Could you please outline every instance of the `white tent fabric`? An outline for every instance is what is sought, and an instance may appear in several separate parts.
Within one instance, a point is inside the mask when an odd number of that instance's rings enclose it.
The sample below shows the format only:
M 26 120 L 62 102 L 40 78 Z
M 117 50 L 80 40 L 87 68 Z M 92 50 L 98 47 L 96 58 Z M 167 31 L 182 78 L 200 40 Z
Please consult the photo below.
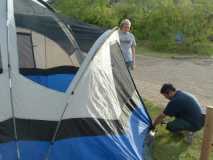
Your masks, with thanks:
M 77 73 L 76 78 L 78 83 L 72 83 L 75 89 L 70 92 L 75 92 L 71 96 L 69 102 L 70 102 L 67 110 L 64 116 L 65 119 L 70 117 L 70 116 L 74 118 L 79 117 L 91 117 L 91 116 L 99 118 L 114 119 L 118 119 L 121 113 L 120 105 L 118 99 L 116 92 L 115 85 L 113 77 L 111 61 L 110 50 L 110 44 L 119 42 L 118 32 L 107 32 L 98 40 L 101 44 L 102 40 L 105 43 L 94 46 L 89 53 L 92 57 L 85 60 L 85 68 L 82 66 L 78 73 L 84 74 L 82 75 Z M 78 106 L 78 108 L 72 108 L 72 106 Z M 101 47 L 97 49 L 98 45 L 101 45 Z M 78 97 L 81 97 L 81 101 L 79 101 Z M 81 77 L 80 79 L 77 77 Z M 98 98 L 98 103 L 97 101 Z
M 11 42 L 9 46 L 10 46 L 11 51 L 9 51 L 12 67 L 13 65 L 12 71 L 13 95 L 14 99 L 15 111 L 15 115 L 17 118 L 32 119 L 45 120 L 56 121 L 60 118 L 60 113 L 62 113 L 63 109 L 61 106 L 64 106 L 66 102 L 66 95 L 57 91 L 49 90 L 25 78 L 18 72 L 17 73 L 18 67 L 17 62 L 18 58 L 17 56 L 16 29 L 14 21 L 13 0 L 9 0 L 10 3 L 8 3 L 9 10 L 8 13 L 9 13 L 8 18 L 9 40 Z M 51 109 L 48 107 L 51 106 Z
M 1 32 L 0 41 L 0 51 L 1 55 L 0 57 L 2 67 L 1 65 L 1 67 L 3 70 L 3 73 L 0 74 L 0 84 L 1 88 L 0 93 L 1 98 L 0 105 L 1 106 L 0 119 L 2 121 L 11 117 L 11 110 L 10 99 L 9 81 L 8 72 L 4 72 L 8 70 L 8 58 L 7 51 L 8 53 L 7 42 L 7 15 L 5 11 L 6 9 L 7 11 L 7 5 L 6 0 L 1 0 L 0 3 L 0 22 L 1 20 L 0 27 Z

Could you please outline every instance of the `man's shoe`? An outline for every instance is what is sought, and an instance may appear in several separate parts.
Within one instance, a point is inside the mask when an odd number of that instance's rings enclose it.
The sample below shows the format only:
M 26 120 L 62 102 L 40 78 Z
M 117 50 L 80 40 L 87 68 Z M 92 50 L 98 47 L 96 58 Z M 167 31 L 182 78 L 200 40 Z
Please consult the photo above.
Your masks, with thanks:
M 192 144 L 194 135 L 194 132 L 190 132 L 188 131 L 184 133 L 186 134 L 185 135 L 186 141 L 188 144 Z

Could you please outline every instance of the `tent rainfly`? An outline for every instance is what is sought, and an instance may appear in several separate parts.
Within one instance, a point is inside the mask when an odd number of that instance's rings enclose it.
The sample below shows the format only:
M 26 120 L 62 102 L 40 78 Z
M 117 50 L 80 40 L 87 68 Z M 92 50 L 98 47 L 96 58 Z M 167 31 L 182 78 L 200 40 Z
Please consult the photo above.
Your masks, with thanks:
M 145 146 L 145 140 L 148 134 L 151 120 L 144 106 L 142 99 L 139 94 L 130 73 L 127 69 L 119 46 L 119 38 L 117 29 L 108 30 L 99 37 L 85 57 L 82 53 L 73 36 L 66 27 L 55 15 L 49 6 L 44 2 L 40 0 L 0 0 L 0 86 L 0 160 L 84 160 L 88 159 L 95 160 L 144 160 L 145 154 L 144 150 Z

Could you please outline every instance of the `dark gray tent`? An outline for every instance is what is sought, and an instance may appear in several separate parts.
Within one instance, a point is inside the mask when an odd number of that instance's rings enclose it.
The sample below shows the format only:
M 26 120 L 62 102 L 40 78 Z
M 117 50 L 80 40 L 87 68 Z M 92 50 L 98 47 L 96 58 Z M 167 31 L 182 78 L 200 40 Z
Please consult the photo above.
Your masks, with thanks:
M 60 16 L 60 18 L 65 24 L 69 26 L 70 29 L 73 34 L 73 35 L 78 43 L 82 51 L 87 52 L 88 52 L 90 48 L 91 48 L 94 43 L 100 36 L 102 34 L 106 31 L 106 29 L 93 25 L 86 23 L 70 18 L 64 16 Z
M 65 16 L 58 14 L 58 16 L 70 30 L 75 38 L 79 45 L 81 50 L 85 52 L 88 52 L 91 47 L 101 34 L 103 34 L 106 30 L 107 29 L 103 28 L 90 24 L 80 21 L 76 19 Z M 54 3 L 55 0 L 47 0 L 47 3 L 50 4 Z M 58 13 L 57 10 L 56 13 Z

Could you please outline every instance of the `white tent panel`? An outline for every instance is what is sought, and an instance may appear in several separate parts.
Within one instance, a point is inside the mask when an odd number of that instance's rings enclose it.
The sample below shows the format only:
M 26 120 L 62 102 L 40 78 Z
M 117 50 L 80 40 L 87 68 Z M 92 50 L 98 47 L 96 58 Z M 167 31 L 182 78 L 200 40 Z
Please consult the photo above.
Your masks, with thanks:
M 14 89 L 14 98 L 15 110 L 15 114 L 17 118 L 32 119 L 42 120 L 57 121 L 62 113 L 67 99 L 66 95 L 63 93 L 59 92 L 43 87 L 38 84 L 33 82 L 33 81 L 27 79 L 21 75 L 16 73 L 15 78 L 13 85 Z
M 66 119 L 70 117 L 75 118 L 79 117 L 84 118 L 91 117 L 109 119 L 113 120 L 114 119 L 118 119 L 121 113 L 121 110 L 116 91 L 115 84 L 113 78 L 110 51 L 110 44 L 115 43 L 119 41 L 118 33 L 117 31 L 112 34 L 109 32 L 101 37 L 98 41 L 99 45 L 95 44 L 96 49 L 92 49 L 89 54 L 93 55 L 95 50 L 96 54 L 89 65 L 86 69 L 81 78 L 78 82 L 73 94 L 70 98 L 70 102 L 67 111 L 65 112 L 64 119 Z M 100 45 L 101 39 L 106 39 L 106 41 Z M 80 96 L 80 101 L 79 99 Z

